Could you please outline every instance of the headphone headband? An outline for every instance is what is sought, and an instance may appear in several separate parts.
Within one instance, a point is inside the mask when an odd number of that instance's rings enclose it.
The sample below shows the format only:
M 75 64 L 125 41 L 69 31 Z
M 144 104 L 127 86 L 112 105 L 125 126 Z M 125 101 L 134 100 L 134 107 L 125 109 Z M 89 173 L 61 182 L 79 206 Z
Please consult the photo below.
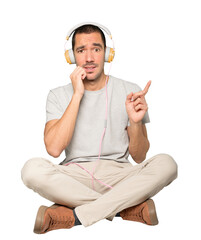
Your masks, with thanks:
M 94 22 L 84 22 L 79 24 L 78 24 L 71 29 L 69 31 L 66 37 L 66 40 L 69 40 L 70 37 L 75 30 L 80 27 L 86 25 L 93 25 L 98 27 L 105 31 L 109 36 L 112 40 L 112 36 L 110 31 L 109 30 L 109 29 L 102 25 Z

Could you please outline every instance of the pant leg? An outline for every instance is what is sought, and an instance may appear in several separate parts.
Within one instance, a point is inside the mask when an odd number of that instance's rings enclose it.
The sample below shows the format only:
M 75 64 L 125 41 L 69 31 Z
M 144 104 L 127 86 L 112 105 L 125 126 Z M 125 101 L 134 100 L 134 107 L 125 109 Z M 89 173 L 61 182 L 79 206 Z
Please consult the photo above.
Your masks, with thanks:
M 75 208 L 75 212 L 82 223 L 85 227 L 93 224 L 101 219 L 114 217 L 116 213 L 121 211 L 126 208 L 137 205 L 143 202 L 147 199 L 153 196 L 157 193 L 164 187 L 172 182 L 177 176 L 177 165 L 173 159 L 173 158 L 166 154 L 159 154 L 144 162 L 138 165 L 133 167 L 133 171 L 128 170 L 128 175 L 121 181 L 117 184 L 109 191 L 100 197 L 96 200 L 92 202 Z M 109 179 L 107 179 L 109 184 L 110 184 Z
M 73 208 L 77 206 L 89 203 L 99 198 L 102 194 L 95 191 L 90 188 L 91 183 L 91 179 L 89 175 L 83 170 L 76 166 L 71 165 L 67 166 L 56 165 L 49 161 L 45 159 L 41 158 L 34 158 L 27 161 L 24 166 L 21 172 L 22 179 L 25 185 L 41 195 L 43 197 L 53 202 L 71 207 Z

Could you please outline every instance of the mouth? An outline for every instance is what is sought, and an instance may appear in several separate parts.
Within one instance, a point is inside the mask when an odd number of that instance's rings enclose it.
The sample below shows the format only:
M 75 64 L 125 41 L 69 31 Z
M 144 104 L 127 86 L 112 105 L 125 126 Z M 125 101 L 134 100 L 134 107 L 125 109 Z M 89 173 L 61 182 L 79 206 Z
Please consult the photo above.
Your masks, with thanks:
M 96 66 L 85 66 L 84 68 L 87 73 L 92 72 L 95 70 Z

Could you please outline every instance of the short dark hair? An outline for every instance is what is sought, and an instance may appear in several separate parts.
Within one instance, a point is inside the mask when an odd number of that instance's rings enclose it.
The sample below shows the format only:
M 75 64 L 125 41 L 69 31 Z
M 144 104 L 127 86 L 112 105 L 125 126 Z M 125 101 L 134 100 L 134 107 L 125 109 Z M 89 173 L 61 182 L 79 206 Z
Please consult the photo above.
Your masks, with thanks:
M 101 35 L 102 40 L 104 44 L 104 48 L 106 48 L 106 41 L 105 36 L 102 30 L 98 27 L 94 25 L 88 24 L 89 25 L 85 25 L 81 26 L 75 30 L 75 31 L 72 38 L 72 48 L 74 52 L 75 40 L 75 38 L 76 34 L 83 33 L 89 34 L 95 32 L 99 32 Z

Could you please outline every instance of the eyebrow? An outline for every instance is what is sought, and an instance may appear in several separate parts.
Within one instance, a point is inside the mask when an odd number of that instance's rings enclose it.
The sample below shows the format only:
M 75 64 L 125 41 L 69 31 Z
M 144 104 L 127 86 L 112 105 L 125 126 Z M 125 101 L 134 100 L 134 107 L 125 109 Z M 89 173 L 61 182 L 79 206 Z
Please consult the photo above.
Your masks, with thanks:
M 84 48 L 86 46 L 84 45 L 77 47 L 76 50 L 77 51 Z
M 103 46 L 99 43 L 93 43 L 93 46 L 96 46 L 101 48 L 102 50 Z M 86 45 L 83 45 L 78 47 L 77 46 L 76 51 L 77 51 L 82 49 L 86 47 Z
M 93 43 L 93 46 L 97 46 L 101 48 L 103 48 L 103 46 L 99 43 Z

